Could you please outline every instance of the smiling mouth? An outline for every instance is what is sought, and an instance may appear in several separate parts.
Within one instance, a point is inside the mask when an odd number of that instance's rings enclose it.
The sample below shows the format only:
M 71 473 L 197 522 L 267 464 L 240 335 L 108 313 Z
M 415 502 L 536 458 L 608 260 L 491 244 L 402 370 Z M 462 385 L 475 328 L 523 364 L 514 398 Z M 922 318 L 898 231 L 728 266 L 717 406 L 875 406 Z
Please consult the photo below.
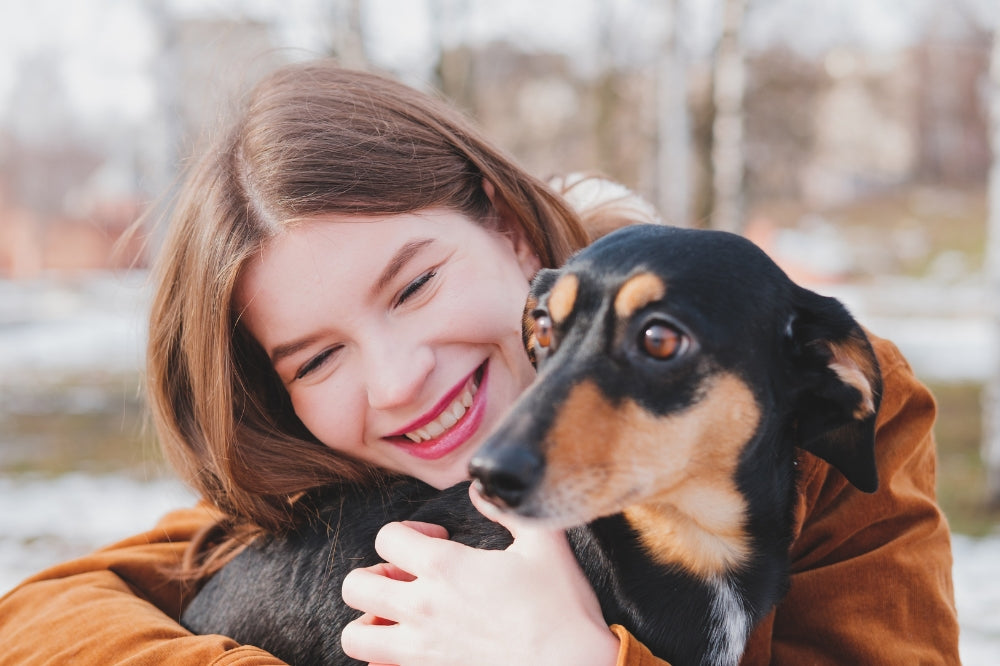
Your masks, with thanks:
M 402 434 L 414 443 L 422 443 L 439 437 L 457 424 L 462 418 L 473 403 L 473 399 L 479 389 L 485 366 L 480 366 L 466 382 L 457 395 L 433 420 L 416 429 Z

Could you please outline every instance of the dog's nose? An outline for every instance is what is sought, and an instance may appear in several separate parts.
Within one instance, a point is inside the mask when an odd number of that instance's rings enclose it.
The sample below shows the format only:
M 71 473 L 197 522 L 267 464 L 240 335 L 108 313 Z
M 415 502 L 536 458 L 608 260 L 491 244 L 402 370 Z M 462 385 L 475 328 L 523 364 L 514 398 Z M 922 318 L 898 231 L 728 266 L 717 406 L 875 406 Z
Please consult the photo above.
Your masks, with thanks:
M 508 447 L 486 454 L 476 454 L 471 461 L 469 469 L 472 477 L 478 481 L 478 488 L 483 495 L 493 500 L 497 500 L 510 508 L 517 508 L 536 485 L 542 476 L 544 466 L 541 456 L 532 450 L 521 447 Z

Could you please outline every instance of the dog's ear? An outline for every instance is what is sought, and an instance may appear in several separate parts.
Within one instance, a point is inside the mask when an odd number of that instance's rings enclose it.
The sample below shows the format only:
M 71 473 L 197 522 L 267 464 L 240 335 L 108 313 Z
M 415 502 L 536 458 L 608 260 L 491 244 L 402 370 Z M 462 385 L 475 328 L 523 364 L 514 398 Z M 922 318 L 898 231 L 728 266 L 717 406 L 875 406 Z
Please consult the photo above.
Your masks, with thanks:
M 796 406 L 797 445 L 833 465 L 855 486 L 864 492 L 873 492 L 879 487 L 874 452 L 876 415 L 880 404 L 882 383 L 879 366 L 870 342 L 860 326 L 839 301 L 798 287 L 795 311 L 788 323 L 785 333 L 794 373 L 800 389 Z
M 522 322 L 522 341 L 533 365 L 536 364 L 534 345 L 532 338 L 534 329 L 534 318 L 532 314 L 536 307 L 541 296 L 548 292 L 557 280 L 561 273 L 559 269 L 542 268 L 533 277 L 523 313 Z

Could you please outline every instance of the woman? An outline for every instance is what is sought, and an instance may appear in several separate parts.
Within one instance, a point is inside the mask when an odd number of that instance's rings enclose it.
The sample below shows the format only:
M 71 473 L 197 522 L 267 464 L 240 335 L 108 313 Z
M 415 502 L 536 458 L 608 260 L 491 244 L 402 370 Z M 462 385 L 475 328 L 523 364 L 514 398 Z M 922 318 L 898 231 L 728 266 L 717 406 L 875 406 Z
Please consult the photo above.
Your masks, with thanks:
M 462 480 L 471 453 L 534 373 L 521 347 L 520 314 L 529 279 L 538 268 L 558 265 L 588 240 L 580 221 L 564 200 L 513 164 L 449 107 L 388 79 L 314 63 L 287 67 L 260 83 L 236 124 L 195 167 L 177 203 L 157 273 L 147 364 L 151 406 L 167 458 L 210 505 L 169 515 L 155 530 L 32 577 L 0 602 L 1 662 L 26 663 L 73 658 L 73 663 L 278 663 L 270 655 L 219 636 L 190 636 L 175 621 L 192 592 L 191 580 L 212 573 L 246 538 L 295 525 L 300 497 L 316 487 L 344 479 L 375 486 L 389 474 L 408 474 L 441 488 Z M 876 445 L 883 489 L 873 497 L 858 493 L 824 463 L 803 453 L 792 584 L 786 600 L 754 632 L 744 663 L 957 663 L 957 626 L 951 593 L 949 531 L 934 498 L 933 401 L 889 342 L 875 340 L 886 384 Z M 343 633 L 345 649 L 361 661 L 402 664 L 658 664 L 621 626 L 608 629 L 562 535 L 515 526 L 515 545 L 498 555 L 456 546 L 435 531 L 392 524 L 381 530 L 378 546 L 387 563 L 349 576 L 344 599 L 366 613 Z

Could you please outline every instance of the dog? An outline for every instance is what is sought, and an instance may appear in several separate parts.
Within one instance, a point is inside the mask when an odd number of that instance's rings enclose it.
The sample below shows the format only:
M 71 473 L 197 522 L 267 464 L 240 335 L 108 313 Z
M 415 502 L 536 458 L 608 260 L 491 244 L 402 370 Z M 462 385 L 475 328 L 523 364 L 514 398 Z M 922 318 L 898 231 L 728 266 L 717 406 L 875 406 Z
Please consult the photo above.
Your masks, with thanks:
M 598 595 L 606 621 L 623 625 L 659 657 L 675 665 L 730 666 L 738 663 L 754 625 L 780 601 L 788 586 L 798 448 L 825 459 L 861 492 L 878 490 L 873 441 L 882 385 L 878 362 L 865 332 L 840 302 L 795 285 L 755 244 L 733 233 L 636 224 L 611 233 L 576 254 L 561 269 L 543 269 L 533 281 L 525 313 L 525 345 L 538 365 L 538 377 L 471 459 L 470 475 L 480 494 L 502 510 L 566 531 L 577 559 Z M 511 535 L 473 510 L 463 486 L 439 492 L 413 480 L 398 479 L 380 490 L 335 488 L 316 499 L 315 520 L 292 535 L 253 543 L 208 582 L 184 613 L 182 622 L 196 633 L 221 633 L 269 650 L 292 663 L 353 664 L 340 650 L 339 631 L 358 614 L 342 604 L 339 585 L 349 569 L 375 564 L 374 535 L 385 521 L 409 519 L 441 523 L 455 540 L 478 547 L 505 548 Z

